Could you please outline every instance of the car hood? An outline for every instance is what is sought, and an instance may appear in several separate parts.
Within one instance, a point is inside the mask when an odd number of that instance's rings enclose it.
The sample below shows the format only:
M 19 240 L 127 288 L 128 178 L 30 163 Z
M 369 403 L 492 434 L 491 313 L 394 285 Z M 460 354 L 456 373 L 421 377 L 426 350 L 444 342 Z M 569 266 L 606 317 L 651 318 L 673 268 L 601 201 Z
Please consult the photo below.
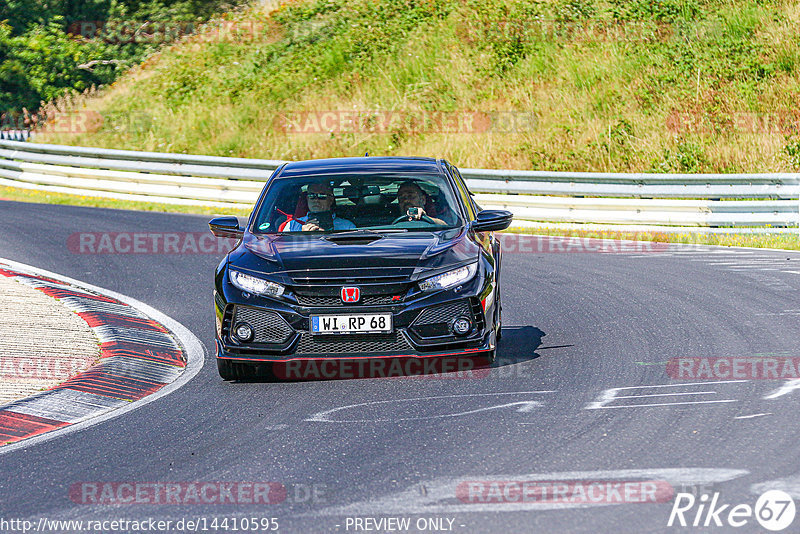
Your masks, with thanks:
M 464 228 L 434 232 L 414 232 L 391 234 L 359 234 L 359 240 L 333 234 L 327 235 L 277 234 L 255 235 L 247 233 L 239 247 L 231 253 L 231 263 L 239 268 L 256 272 L 274 273 L 316 270 L 344 269 L 359 271 L 381 268 L 400 268 L 404 271 L 424 272 L 477 259 L 479 248 L 470 238 Z

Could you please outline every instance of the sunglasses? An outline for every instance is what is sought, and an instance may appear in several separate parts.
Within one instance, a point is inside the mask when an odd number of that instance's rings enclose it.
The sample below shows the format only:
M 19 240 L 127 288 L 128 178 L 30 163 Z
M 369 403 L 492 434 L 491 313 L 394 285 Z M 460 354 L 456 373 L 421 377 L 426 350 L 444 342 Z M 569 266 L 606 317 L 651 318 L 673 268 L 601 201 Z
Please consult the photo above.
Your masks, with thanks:
M 316 199 L 320 200 L 325 199 L 330 197 L 330 195 L 329 194 L 321 193 L 308 193 L 307 196 L 308 199 Z

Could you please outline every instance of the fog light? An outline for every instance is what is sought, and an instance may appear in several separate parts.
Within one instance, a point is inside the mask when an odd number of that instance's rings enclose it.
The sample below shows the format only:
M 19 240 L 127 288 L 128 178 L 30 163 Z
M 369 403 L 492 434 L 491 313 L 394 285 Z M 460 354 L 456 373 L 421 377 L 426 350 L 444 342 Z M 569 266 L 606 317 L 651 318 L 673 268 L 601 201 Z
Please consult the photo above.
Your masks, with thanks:
M 464 316 L 460 316 L 453 321 L 452 326 L 453 332 L 457 335 L 465 335 L 470 331 L 472 327 L 472 323 L 470 319 Z
M 234 333 L 235 337 L 241 341 L 246 342 L 252 340 L 254 333 L 253 328 L 249 324 L 245 323 L 238 323 L 234 328 Z

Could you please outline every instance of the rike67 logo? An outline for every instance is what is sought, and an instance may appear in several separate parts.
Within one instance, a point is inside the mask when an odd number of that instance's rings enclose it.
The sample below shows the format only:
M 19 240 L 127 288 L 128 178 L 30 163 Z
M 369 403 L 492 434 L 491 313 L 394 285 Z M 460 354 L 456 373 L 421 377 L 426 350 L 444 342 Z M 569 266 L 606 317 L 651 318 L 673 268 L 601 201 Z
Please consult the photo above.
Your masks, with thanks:
M 675 525 L 699 527 L 727 526 L 737 528 L 748 524 L 754 518 L 762 528 L 771 531 L 781 531 L 790 526 L 795 518 L 796 510 L 795 502 L 789 494 L 780 490 L 768 490 L 757 499 L 754 508 L 748 504 L 731 504 L 721 502 L 719 492 L 715 492 L 712 496 L 704 494 L 697 497 L 689 493 L 677 493 L 668 521 L 667 526 L 671 527 Z

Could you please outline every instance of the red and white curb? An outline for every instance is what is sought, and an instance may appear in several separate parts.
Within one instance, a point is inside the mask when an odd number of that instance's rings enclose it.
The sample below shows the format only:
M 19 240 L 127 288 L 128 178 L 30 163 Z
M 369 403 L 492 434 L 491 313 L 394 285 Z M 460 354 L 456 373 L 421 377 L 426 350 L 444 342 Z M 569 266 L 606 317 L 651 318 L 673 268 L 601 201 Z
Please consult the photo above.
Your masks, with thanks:
M 205 351 L 200 341 L 184 326 L 147 305 L 129 297 L 47 271 L 0 258 L 0 276 L 10 277 L 57 299 L 84 320 L 100 339 L 100 361 L 85 371 L 46 391 L 0 406 L 0 454 L 84 428 L 118 416 L 175 391 L 198 373 L 203 364 Z

